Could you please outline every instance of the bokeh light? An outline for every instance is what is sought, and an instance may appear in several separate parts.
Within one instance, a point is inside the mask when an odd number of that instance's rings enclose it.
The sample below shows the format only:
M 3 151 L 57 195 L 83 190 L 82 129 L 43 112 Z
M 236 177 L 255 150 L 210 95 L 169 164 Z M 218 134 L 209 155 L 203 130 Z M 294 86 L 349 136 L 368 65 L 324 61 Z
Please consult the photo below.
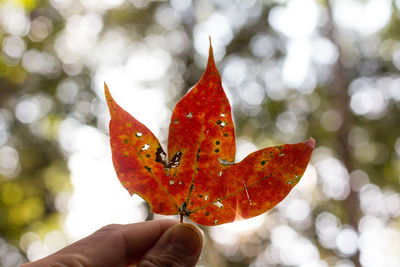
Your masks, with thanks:
M 14 266 L 44 257 L 110 223 L 130 223 L 165 217 L 149 213 L 149 208 L 138 195 L 130 196 L 118 181 L 112 164 L 108 133 L 109 114 L 105 102 L 103 84 L 107 83 L 116 101 L 126 110 L 149 128 L 166 148 L 169 121 L 174 105 L 200 78 L 206 63 L 210 36 L 226 93 L 232 105 L 237 147 L 236 162 L 260 148 L 279 144 L 301 142 L 312 136 L 318 141 L 311 162 L 299 183 L 283 202 L 269 212 L 251 219 L 214 227 L 203 227 L 206 242 L 199 266 L 332 266 L 339 267 L 400 266 L 400 127 L 400 69 L 399 0 L 334 0 L 330 1 L 302 0 L 245 1 L 189 0 L 154 1 L 150 0 L 73 0 L 23 1 L 4 0 L 0 4 L 0 266 Z

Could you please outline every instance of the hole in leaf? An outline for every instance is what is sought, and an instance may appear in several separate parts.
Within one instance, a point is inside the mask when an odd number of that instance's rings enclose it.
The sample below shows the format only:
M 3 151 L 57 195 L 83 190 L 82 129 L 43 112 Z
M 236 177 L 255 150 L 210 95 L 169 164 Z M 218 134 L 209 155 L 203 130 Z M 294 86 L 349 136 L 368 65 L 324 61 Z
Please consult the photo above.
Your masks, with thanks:
M 175 182 L 176 181 L 170 180 L 169 183 L 169 185 L 173 185 Z
M 193 117 L 192 113 L 190 112 L 185 116 L 190 119 L 191 118 Z
M 179 181 L 178 184 L 181 185 L 182 185 L 182 181 Z
M 152 157 L 151 156 L 151 155 L 147 153 L 146 156 L 148 158 Z
M 264 161 L 263 159 L 260 163 L 262 164 L 260 165 L 265 165 L 266 163 L 265 159 Z
M 141 137 L 143 134 L 140 132 L 138 132 L 134 135 L 137 137 Z
M 214 151 L 217 153 L 220 151 L 217 147 Z
M 228 133 L 224 133 L 223 135 L 224 137 L 228 137 Z
M 145 144 L 142 149 L 142 151 L 145 150 L 147 150 L 150 146 L 151 145 Z
M 199 194 L 199 198 L 203 198 L 203 195 L 201 194 Z
M 167 167 L 166 157 L 166 153 L 163 150 L 160 145 L 159 145 L 156 152 L 156 157 L 155 161 L 158 162 L 162 163 L 165 166 L 163 167 Z
M 215 143 L 216 145 L 220 145 L 220 141 L 218 139 Z
M 213 203 L 214 205 L 220 208 L 224 207 L 223 206 L 223 204 L 219 201 L 217 201 Z
M 286 183 L 290 184 L 293 184 L 299 182 L 300 178 L 300 176 L 296 175 L 294 175 L 294 179 L 292 180 L 290 180 Z
M 214 223 L 216 226 L 218 222 L 218 220 L 215 220 Z
M 179 166 L 180 162 L 180 161 L 182 154 L 179 150 L 173 157 L 167 167 L 170 168 L 175 168 Z
M 207 194 L 205 196 L 205 200 L 209 200 L 207 199 L 209 198 Z
M 219 160 L 220 164 L 225 165 L 232 165 L 235 163 L 231 162 L 230 162 L 224 159 L 219 158 Z
M 222 127 L 226 126 L 226 123 L 221 121 L 222 120 L 218 120 L 216 123 Z
M 145 169 L 151 173 L 151 168 L 148 166 L 144 166 Z
M 281 157 L 285 155 L 285 153 L 280 153 L 279 156 Z
M 210 214 L 209 210 L 208 212 L 207 210 L 205 213 L 205 216 L 209 216 Z
M 221 117 L 225 117 L 225 114 L 221 113 L 223 114 L 220 114 Z
M 222 176 L 223 172 L 221 171 L 220 171 L 218 176 Z

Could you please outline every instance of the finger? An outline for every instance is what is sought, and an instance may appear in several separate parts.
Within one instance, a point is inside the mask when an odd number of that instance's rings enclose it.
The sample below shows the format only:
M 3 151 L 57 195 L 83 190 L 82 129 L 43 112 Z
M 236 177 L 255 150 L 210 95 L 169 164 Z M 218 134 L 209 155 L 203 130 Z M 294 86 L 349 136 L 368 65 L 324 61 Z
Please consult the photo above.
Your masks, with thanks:
M 156 242 L 164 232 L 172 226 L 178 223 L 178 221 L 172 220 L 157 220 L 146 222 L 123 225 L 114 224 L 106 226 L 95 232 L 91 235 L 70 245 L 54 254 L 36 262 L 31 263 L 25 266 L 26 267 L 52 266 L 56 264 L 65 264 L 61 266 L 97 267 L 120 266 L 125 266 L 131 262 L 137 262 Z
M 159 239 L 156 243 L 143 257 L 139 262 L 138 267 L 172 266 L 170 267 L 181 266 L 185 266 L 190 267 L 195 266 L 200 256 L 203 245 L 203 236 L 199 229 L 191 224 L 181 223 L 173 226 L 166 231 Z

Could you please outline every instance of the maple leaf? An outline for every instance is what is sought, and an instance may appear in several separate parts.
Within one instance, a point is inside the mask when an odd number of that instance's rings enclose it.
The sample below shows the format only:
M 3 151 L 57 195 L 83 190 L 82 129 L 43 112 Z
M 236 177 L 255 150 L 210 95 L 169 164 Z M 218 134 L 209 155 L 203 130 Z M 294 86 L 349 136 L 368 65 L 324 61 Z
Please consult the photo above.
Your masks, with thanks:
M 294 186 L 298 183 L 306 168 L 315 144 L 312 138 L 305 142 L 296 144 L 287 144 L 261 149 L 249 155 L 239 163 L 234 163 L 235 153 L 235 143 L 234 126 L 229 102 L 222 88 L 220 75 L 215 65 L 212 48 L 210 44 L 209 57 L 206 70 L 198 83 L 178 102 L 173 112 L 169 128 L 168 147 L 168 158 L 158 140 L 151 131 L 120 107 L 113 99 L 105 83 L 105 94 L 111 117 L 109 128 L 113 162 L 119 180 L 132 196 L 135 192 L 151 205 L 152 212 L 167 215 L 176 215 L 185 216 L 196 223 L 204 225 L 217 225 L 256 216 L 269 210 L 282 201 Z

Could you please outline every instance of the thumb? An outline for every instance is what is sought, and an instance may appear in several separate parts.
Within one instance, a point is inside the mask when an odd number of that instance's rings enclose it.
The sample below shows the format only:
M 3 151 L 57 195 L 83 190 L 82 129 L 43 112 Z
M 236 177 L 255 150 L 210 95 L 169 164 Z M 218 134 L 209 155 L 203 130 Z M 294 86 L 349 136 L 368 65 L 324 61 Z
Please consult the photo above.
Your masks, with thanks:
M 180 223 L 171 227 L 162 235 L 151 249 L 143 256 L 138 265 L 138 267 L 167 266 L 175 267 L 180 266 L 184 266 L 191 267 L 195 266 L 200 256 L 203 244 L 203 236 L 199 229 L 192 224 Z

